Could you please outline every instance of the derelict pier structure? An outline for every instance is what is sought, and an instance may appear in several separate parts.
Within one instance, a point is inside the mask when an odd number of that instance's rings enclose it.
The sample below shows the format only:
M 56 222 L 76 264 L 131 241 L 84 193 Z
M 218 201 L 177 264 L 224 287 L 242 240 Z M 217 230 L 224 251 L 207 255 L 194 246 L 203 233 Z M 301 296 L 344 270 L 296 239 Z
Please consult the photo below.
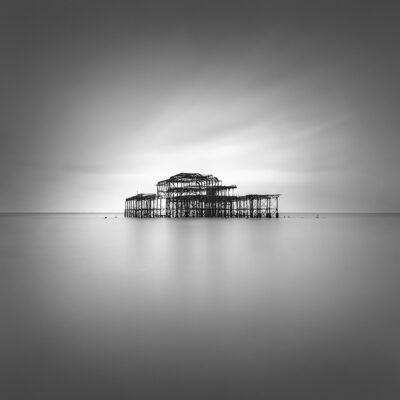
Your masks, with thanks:
M 281 194 L 252 194 L 241 196 L 235 195 L 234 190 L 238 187 L 234 185 L 223 185 L 222 181 L 212 175 L 204 175 L 197 173 L 180 173 L 157 183 L 157 194 L 139 194 L 125 199 L 125 217 L 150 218 L 166 217 L 170 218 L 193 217 L 226 217 L 265 218 L 279 217 L 278 206 L 278 199 Z

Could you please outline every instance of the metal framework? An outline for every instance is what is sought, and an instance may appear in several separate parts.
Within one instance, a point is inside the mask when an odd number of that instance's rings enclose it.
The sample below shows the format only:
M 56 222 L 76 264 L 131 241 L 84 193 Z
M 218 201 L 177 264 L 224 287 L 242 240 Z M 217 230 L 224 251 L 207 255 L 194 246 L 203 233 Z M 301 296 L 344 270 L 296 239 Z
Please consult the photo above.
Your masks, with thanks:
M 204 175 L 197 173 L 180 173 L 157 183 L 157 194 L 139 194 L 125 199 L 125 217 L 147 218 L 166 217 L 170 218 L 193 217 L 224 217 L 229 218 L 236 217 L 257 218 L 268 217 L 279 217 L 278 206 L 278 199 L 281 194 L 251 194 L 243 196 L 238 196 L 233 193 L 237 185 L 223 185 L 222 181 L 212 175 Z

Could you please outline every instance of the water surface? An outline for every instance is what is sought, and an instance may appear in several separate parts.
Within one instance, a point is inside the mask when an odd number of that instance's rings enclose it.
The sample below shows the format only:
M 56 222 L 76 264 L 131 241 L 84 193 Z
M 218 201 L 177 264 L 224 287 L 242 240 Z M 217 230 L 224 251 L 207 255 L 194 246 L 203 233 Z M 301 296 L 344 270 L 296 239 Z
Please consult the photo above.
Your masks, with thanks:
M 2 214 L 0 220 L 0 399 L 11 399 L 256 399 L 398 399 L 400 394 L 400 320 L 399 316 L 400 294 L 398 287 L 400 279 L 400 216 L 371 214 L 337 215 L 292 215 L 288 218 L 255 220 L 244 219 L 136 220 L 113 215 L 67 214 Z

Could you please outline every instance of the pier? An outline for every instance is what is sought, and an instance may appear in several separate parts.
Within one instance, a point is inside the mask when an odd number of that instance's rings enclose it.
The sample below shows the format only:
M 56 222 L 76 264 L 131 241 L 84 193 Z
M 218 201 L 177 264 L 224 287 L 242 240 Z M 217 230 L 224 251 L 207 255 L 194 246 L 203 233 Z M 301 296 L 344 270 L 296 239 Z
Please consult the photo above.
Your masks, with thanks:
M 279 217 L 278 204 L 279 194 L 250 194 L 242 196 L 235 195 L 236 185 L 223 185 L 222 181 L 212 175 L 204 175 L 197 173 L 180 173 L 157 183 L 157 194 L 142 193 L 125 199 L 125 217 L 144 218 L 154 218 L 165 217 L 169 218 L 200 217 L 245 218 L 266 218 Z

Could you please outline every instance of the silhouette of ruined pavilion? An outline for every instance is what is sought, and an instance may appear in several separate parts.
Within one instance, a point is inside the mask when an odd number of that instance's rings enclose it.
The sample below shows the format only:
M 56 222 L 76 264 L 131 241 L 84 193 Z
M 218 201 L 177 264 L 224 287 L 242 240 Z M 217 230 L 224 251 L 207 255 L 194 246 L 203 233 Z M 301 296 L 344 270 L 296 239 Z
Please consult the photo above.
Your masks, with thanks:
M 279 217 L 278 206 L 278 199 L 281 194 L 251 194 L 240 196 L 234 194 L 237 185 L 223 185 L 222 181 L 212 175 L 204 175 L 197 173 L 180 173 L 157 183 L 157 194 L 148 194 L 142 193 L 125 199 L 125 217 L 148 218 L 167 217 L 171 218 L 192 217 L 224 217 L 228 218 L 237 217 L 257 218 L 268 217 Z

